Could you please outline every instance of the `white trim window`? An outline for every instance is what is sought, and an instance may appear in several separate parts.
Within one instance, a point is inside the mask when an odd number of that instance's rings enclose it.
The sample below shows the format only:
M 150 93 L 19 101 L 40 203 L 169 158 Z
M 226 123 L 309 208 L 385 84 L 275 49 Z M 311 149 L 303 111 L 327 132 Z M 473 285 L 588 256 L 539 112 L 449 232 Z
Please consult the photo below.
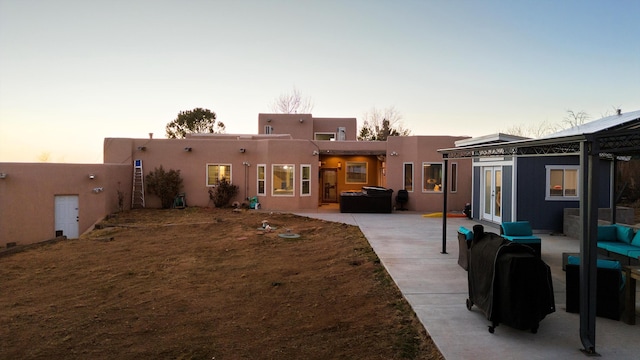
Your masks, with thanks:
M 294 196 L 295 192 L 295 166 L 291 164 L 272 164 L 272 196 Z
M 413 192 L 413 185 L 414 179 L 413 181 L 414 176 L 413 171 L 413 163 L 411 162 L 407 162 L 403 163 L 403 172 L 404 190 L 405 190 L 409 192 Z
M 347 161 L 346 163 L 345 184 L 368 184 L 367 168 L 368 162 L 363 162 Z
M 423 177 L 422 186 L 422 192 L 442 192 L 442 173 L 443 165 L 442 163 L 428 162 L 423 162 L 422 165 L 423 169 L 422 173 Z
M 314 133 L 314 140 L 333 141 L 337 140 L 336 139 L 336 133 L 332 132 L 318 132 Z
M 311 194 L 310 184 L 311 182 L 311 165 L 307 164 L 303 165 L 301 165 L 301 177 L 300 175 L 301 180 L 300 195 L 303 196 L 310 196 Z
M 207 164 L 207 186 L 217 186 L 224 178 L 227 182 L 232 183 L 231 170 L 232 164 Z
M 257 195 L 260 196 L 266 196 L 266 165 L 264 164 L 258 164 L 257 167 Z
M 580 185 L 579 176 L 579 166 L 573 165 L 546 165 L 546 181 L 545 200 L 559 200 L 564 201 L 568 200 L 579 201 L 579 196 Z

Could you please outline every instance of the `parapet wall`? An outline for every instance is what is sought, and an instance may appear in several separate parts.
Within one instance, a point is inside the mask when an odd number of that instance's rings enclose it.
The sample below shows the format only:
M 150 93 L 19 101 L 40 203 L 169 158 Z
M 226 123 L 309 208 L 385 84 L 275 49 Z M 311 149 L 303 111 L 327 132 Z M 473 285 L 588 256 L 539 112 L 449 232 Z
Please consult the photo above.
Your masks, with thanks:
M 567 236 L 578 239 L 580 236 L 581 229 L 580 220 L 580 208 L 564 208 L 563 225 L 563 233 Z M 616 222 L 622 224 L 626 224 L 634 228 L 634 209 L 627 207 L 616 207 Z M 600 208 L 598 211 L 598 224 L 601 225 L 610 224 L 611 222 L 612 208 Z

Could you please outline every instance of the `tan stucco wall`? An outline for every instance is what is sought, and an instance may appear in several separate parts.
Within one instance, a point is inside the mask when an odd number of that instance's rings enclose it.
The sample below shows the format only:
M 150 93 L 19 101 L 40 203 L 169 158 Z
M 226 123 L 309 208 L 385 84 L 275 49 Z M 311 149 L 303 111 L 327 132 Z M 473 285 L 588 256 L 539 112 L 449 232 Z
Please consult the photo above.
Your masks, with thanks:
M 28 244 L 49 239 L 55 237 L 55 213 L 54 208 L 56 195 L 77 195 L 79 211 L 78 228 L 80 234 L 91 228 L 94 223 L 108 214 L 118 211 L 118 188 L 123 192 L 125 209 L 129 207 L 131 192 L 131 167 L 124 165 L 87 164 L 15 163 L 0 163 L 0 171 L 9 175 L 4 179 L 0 179 L 0 245 L 4 246 L 9 242 L 16 242 L 20 244 Z M 96 193 L 92 189 L 101 187 L 103 191 Z M 89 174 L 94 174 L 94 179 L 89 179 Z
M 265 126 L 270 125 L 273 129 L 273 134 L 290 134 L 295 139 L 303 139 L 314 140 L 314 133 L 336 133 L 336 138 L 338 127 L 345 127 L 345 140 L 351 140 L 355 141 L 357 138 L 357 118 L 315 118 L 310 114 L 264 114 L 260 113 L 258 119 L 258 134 L 265 134 Z
M 406 207 L 413 211 L 432 212 L 438 212 L 443 210 L 443 192 L 422 192 L 422 166 L 424 162 L 443 163 L 442 155 L 438 153 L 436 149 L 450 148 L 455 146 L 454 142 L 469 137 L 437 136 L 412 136 L 410 137 L 390 137 L 387 141 L 387 159 L 386 170 L 388 187 L 397 191 L 404 187 L 403 168 L 405 162 L 412 162 L 414 174 L 413 179 L 414 190 L 409 193 L 409 201 Z M 449 175 L 452 162 L 458 164 L 457 192 L 448 194 L 448 211 L 462 211 L 466 203 L 471 203 L 472 174 L 471 163 L 467 158 L 461 160 L 449 161 L 448 167 Z M 390 155 L 395 152 L 399 155 Z

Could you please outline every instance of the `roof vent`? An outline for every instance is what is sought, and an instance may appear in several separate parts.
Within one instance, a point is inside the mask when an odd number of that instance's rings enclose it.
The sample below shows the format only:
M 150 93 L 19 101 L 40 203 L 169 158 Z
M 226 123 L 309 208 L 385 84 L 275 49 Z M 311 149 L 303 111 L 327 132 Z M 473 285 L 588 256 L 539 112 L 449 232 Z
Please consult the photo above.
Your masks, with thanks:
M 617 109 L 617 115 L 621 115 L 622 113 L 621 109 Z

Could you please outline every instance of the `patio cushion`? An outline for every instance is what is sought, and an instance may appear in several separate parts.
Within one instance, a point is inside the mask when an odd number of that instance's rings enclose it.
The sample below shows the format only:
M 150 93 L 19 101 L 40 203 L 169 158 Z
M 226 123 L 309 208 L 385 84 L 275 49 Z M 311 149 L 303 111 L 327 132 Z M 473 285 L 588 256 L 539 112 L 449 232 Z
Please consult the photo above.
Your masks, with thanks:
M 617 230 L 615 225 L 599 225 L 597 228 L 597 240 L 598 242 L 603 241 L 616 241 L 617 235 Z
M 630 244 L 619 242 L 605 242 L 603 243 L 598 243 L 598 247 L 621 255 L 628 256 L 629 251 L 633 251 L 640 250 L 639 248 Z
M 616 234 L 617 240 L 623 242 L 630 244 L 632 241 L 634 235 L 633 230 L 632 228 L 626 226 L 618 225 L 620 224 L 616 225 L 615 224 L 617 233 Z
M 503 235 L 503 237 L 513 242 L 517 243 L 528 244 L 532 244 L 541 243 L 541 239 L 539 237 L 533 236 L 513 236 Z
M 635 235 L 631 242 L 632 245 L 640 247 L 640 230 L 638 230 Z
M 468 240 L 472 240 L 473 238 L 473 232 L 470 230 L 462 226 L 460 228 L 459 226 L 458 232 L 465 235 L 467 241 Z
M 505 222 L 501 224 L 503 229 L 504 235 L 513 236 L 532 236 L 532 230 L 530 225 L 528 221 L 519 221 L 515 222 Z

